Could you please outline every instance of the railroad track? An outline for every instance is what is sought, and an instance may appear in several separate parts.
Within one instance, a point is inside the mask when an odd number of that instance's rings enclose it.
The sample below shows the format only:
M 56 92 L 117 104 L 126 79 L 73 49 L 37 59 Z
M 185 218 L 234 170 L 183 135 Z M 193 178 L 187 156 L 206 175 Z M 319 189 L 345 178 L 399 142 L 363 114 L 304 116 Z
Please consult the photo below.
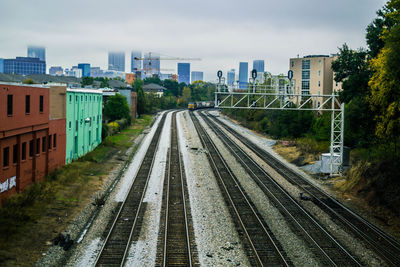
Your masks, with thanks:
M 230 151 L 232 154 L 252 178 L 269 199 L 273 202 L 281 214 L 287 219 L 293 230 L 306 240 L 309 245 L 310 250 L 317 255 L 322 265 L 341 266 L 362 266 L 348 251 L 333 238 L 310 214 L 299 205 L 297 201 L 293 198 L 270 176 L 249 156 L 212 121 L 201 113 L 204 120 L 207 124 Z
M 374 225 L 370 223 L 353 211 L 298 174 L 272 155 L 255 144 L 222 121 L 215 118 L 215 116 L 210 115 L 216 123 L 223 127 L 268 164 L 292 184 L 297 186 L 311 197 L 312 201 L 325 212 L 330 215 L 332 219 L 349 232 L 354 234 L 362 240 L 370 248 L 374 251 L 388 264 L 392 266 L 400 266 L 400 243 L 392 237 Z
M 142 201 L 145 194 L 150 176 L 162 130 L 166 118 L 166 114 L 165 112 L 159 123 L 140 167 L 134 181 L 126 198 L 122 204 L 114 221 L 103 245 L 96 259 L 95 264 L 97 266 L 123 266 L 131 243 L 133 233 L 138 224 L 138 218 L 142 208 Z
M 245 238 L 247 243 L 251 250 L 250 259 L 255 264 L 262 266 L 288 266 L 292 264 L 285 254 L 281 246 L 272 233 L 263 219 L 254 207 L 254 205 L 241 187 L 236 178 L 221 155 L 210 137 L 203 128 L 196 117 L 190 112 L 191 117 L 200 138 L 202 144 L 207 151 L 207 156 L 213 171 L 216 177 L 222 193 L 235 221 L 240 227 L 242 233 Z
M 159 256 L 155 266 L 194 266 L 196 263 L 192 246 L 194 243 L 192 239 L 193 234 L 189 234 L 191 230 L 189 218 L 190 216 L 188 199 L 186 194 L 187 190 L 186 185 L 183 164 L 180 153 L 178 141 L 176 121 L 176 112 L 173 113 L 171 127 L 171 142 L 168 157 L 168 162 L 166 174 L 166 181 L 164 182 L 163 205 L 164 211 L 162 212 L 163 216 L 163 225 L 160 233 L 162 237 L 160 258 Z

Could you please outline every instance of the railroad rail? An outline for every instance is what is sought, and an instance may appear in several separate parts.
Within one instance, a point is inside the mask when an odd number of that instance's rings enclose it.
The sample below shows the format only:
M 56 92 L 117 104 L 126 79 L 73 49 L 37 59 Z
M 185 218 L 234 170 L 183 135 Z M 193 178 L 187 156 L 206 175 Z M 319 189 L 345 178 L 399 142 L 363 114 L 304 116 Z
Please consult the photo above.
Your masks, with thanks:
M 302 191 L 308 194 L 311 198 L 313 202 L 325 212 L 341 226 L 349 232 L 354 234 L 363 241 L 370 248 L 374 251 L 388 264 L 392 266 L 400 266 L 400 244 L 396 239 L 382 231 L 381 229 L 369 222 L 328 194 L 304 178 L 268 152 L 252 142 L 247 138 L 233 129 L 224 122 L 215 118 L 215 116 L 210 115 L 216 123 L 220 125 L 239 140 L 258 156 L 292 184 L 299 187 Z
M 210 137 L 201 125 L 196 117 L 190 112 L 191 117 L 200 138 L 202 144 L 207 151 L 207 157 L 210 163 L 212 169 L 216 177 L 222 193 L 232 214 L 233 218 L 240 227 L 242 232 L 246 239 L 252 252 L 250 259 L 256 264 L 260 266 L 288 266 L 292 264 L 285 254 L 281 246 L 272 233 L 263 219 L 258 213 L 253 204 L 242 188 L 237 179 L 221 155 Z
M 232 153 L 232 154 L 252 178 L 269 199 L 274 203 L 276 207 L 289 223 L 294 230 L 296 232 L 308 242 L 311 251 L 318 256 L 322 265 L 339 266 L 361 266 L 361 264 L 339 243 L 304 209 L 300 206 L 298 202 L 293 198 L 268 174 L 245 152 L 231 139 L 212 121 L 202 113 L 201 113 L 204 120 L 207 124 L 224 144 Z
M 165 201 L 163 201 L 165 209 L 163 213 L 164 221 L 161 233 L 163 241 L 161 246 L 162 252 L 162 256 L 156 264 L 156 266 L 191 266 L 195 265 L 194 255 L 192 249 L 192 243 L 190 231 L 192 230 L 189 225 L 189 203 L 187 203 L 186 188 L 184 170 L 179 148 L 176 121 L 176 112 L 174 112 L 172 117 L 171 130 L 171 142 L 168 157 L 168 162 L 166 174 L 166 180 L 164 183 L 164 195 Z
M 166 118 L 166 114 L 165 112 L 159 123 L 140 167 L 134 181 L 126 198 L 122 204 L 100 251 L 96 259 L 95 264 L 97 266 L 123 266 L 131 243 L 133 233 L 135 229 L 142 206 L 143 199 L 146 191 L 151 172 L 153 166 L 157 148 L 160 139 L 160 135 Z

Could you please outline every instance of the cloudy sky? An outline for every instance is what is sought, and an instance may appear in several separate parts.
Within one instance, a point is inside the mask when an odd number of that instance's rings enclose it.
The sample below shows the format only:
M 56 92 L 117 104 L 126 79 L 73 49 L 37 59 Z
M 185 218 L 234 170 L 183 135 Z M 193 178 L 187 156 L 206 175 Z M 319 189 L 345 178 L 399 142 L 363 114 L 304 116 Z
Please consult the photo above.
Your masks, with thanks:
M 64 67 L 70 67 L 80 62 L 87 62 L 105 69 L 108 63 L 107 51 L 126 51 L 126 71 L 130 70 L 130 50 L 158 52 L 169 56 L 202 58 L 202 61 L 191 61 L 191 71 L 205 71 L 205 80 L 215 80 L 218 68 L 225 72 L 232 68 L 237 70 L 240 61 L 248 61 L 251 69 L 253 59 L 265 59 L 266 70 L 275 74 L 287 72 L 290 57 L 302 56 L 310 54 L 329 54 L 337 52 L 337 48 L 346 42 L 351 48 L 365 47 L 365 27 L 376 17 L 375 12 L 385 4 L 384 0 L 242 0 L 154 0 L 148 1 L 126 0 L 0 0 L 0 58 L 13 58 L 17 56 L 26 56 L 26 48 L 28 44 L 45 46 L 47 66 L 60 65 Z M 161 61 L 161 68 L 176 68 L 176 61 Z

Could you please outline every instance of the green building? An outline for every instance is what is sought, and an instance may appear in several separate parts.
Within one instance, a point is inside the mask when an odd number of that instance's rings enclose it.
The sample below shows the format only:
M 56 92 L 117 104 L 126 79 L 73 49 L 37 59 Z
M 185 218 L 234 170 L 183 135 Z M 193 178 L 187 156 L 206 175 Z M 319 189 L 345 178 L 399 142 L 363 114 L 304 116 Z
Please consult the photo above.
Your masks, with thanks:
M 102 90 L 84 89 L 67 89 L 66 122 L 66 163 L 70 163 L 71 161 L 80 157 L 93 150 L 96 146 L 100 144 L 102 139 Z

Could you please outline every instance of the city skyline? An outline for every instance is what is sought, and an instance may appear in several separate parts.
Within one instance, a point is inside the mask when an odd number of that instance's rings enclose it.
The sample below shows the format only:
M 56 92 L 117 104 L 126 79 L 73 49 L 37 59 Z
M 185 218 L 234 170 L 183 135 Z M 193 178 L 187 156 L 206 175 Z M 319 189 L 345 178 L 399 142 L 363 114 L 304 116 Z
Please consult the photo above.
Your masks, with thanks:
M 192 68 L 204 71 L 204 80 L 216 80 L 216 73 L 220 68 L 224 73 L 233 68 L 237 68 L 238 62 L 251 62 L 255 59 L 263 59 L 272 73 L 286 73 L 288 69 L 288 58 L 313 54 L 327 54 L 336 53 L 345 42 L 352 48 L 365 47 L 365 29 L 375 16 L 375 13 L 386 1 L 365 0 L 361 6 L 358 1 L 339 1 L 324 3 L 315 0 L 290 2 L 255 1 L 249 4 L 238 1 L 220 1 L 216 3 L 209 0 L 202 1 L 196 10 L 192 10 L 187 6 L 176 0 L 168 4 L 161 1 L 140 4 L 130 1 L 118 1 L 113 6 L 99 0 L 95 5 L 84 2 L 78 2 L 82 6 L 78 11 L 73 1 L 58 3 L 44 0 L 39 3 L 24 0 L 16 2 L 6 1 L 0 3 L 0 16 L 2 35 L 0 39 L 0 58 L 13 58 L 26 55 L 26 47 L 31 44 L 46 47 L 46 66 L 61 66 L 65 68 L 75 65 L 79 62 L 88 62 L 92 65 L 107 69 L 107 51 L 124 51 L 129 54 L 125 58 L 125 70 L 130 70 L 130 51 L 155 52 L 162 54 L 180 57 L 200 57 L 203 61 L 191 62 Z M 176 62 L 161 62 L 163 68 L 176 68 Z M 181 31 L 172 33 L 164 29 L 171 29 L 183 27 Z M 97 14 L 108 14 L 107 20 Z M 58 21 L 57 27 L 52 26 L 51 21 Z M 131 16 L 131 9 L 135 9 L 135 16 Z M 132 25 L 146 25 L 146 27 L 132 27 Z M 152 13 L 144 12 L 151 7 Z M 192 27 L 199 30 L 191 32 Z M 91 9 L 91 13 L 82 13 Z M 180 9 L 171 8 L 179 5 Z M 126 7 L 120 11 L 120 6 Z

